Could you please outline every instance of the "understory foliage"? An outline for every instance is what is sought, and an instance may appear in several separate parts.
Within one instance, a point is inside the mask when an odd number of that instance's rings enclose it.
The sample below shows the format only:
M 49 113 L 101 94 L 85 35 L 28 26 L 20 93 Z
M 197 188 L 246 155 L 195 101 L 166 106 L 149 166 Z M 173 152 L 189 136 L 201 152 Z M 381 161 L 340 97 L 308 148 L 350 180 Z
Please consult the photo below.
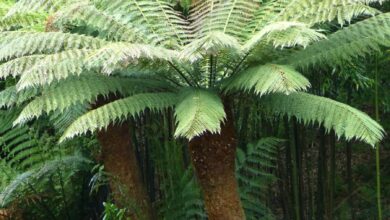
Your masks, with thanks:
M 362 218 L 375 215 L 374 204 L 374 185 L 365 179 L 374 178 L 369 169 L 363 170 L 360 163 L 371 162 L 362 156 L 370 150 L 355 141 L 361 141 L 373 147 L 385 138 L 385 130 L 367 114 L 353 107 L 358 106 L 372 115 L 370 90 L 373 84 L 374 56 L 390 45 L 390 13 L 377 10 L 380 0 L 228 0 L 224 1 L 208 0 L 140 0 L 70 0 L 20 1 L 2 0 L 0 4 L 0 169 L 0 209 L 40 219 L 114 218 L 124 218 L 124 210 L 115 206 L 110 199 L 103 167 L 99 165 L 99 151 L 93 133 L 130 120 L 137 156 L 140 160 L 144 181 L 148 186 L 148 192 L 160 219 L 207 219 L 201 192 L 188 157 L 187 143 L 191 140 L 208 132 L 215 134 L 219 133 L 230 109 L 233 113 L 240 146 L 237 153 L 236 172 L 242 204 L 248 219 L 280 219 L 282 210 L 285 219 L 299 219 L 299 213 L 308 217 L 336 215 L 342 219 L 351 217 L 355 210 Z M 331 152 L 320 152 L 321 145 L 331 148 L 332 143 L 340 148 L 344 146 L 343 140 L 352 141 L 360 153 L 353 171 L 346 169 L 345 173 L 357 172 L 355 179 L 365 183 L 350 190 L 350 183 L 341 174 L 330 180 L 327 173 L 332 161 L 339 161 L 334 168 L 345 169 L 343 157 L 331 159 Z M 376 83 L 383 86 L 383 115 L 388 116 L 389 102 L 386 90 L 389 80 L 385 73 L 388 56 L 384 55 L 381 65 L 383 75 Z M 101 107 L 93 108 L 100 97 L 108 102 Z M 325 190 L 341 192 L 338 196 L 322 195 Z M 349 200 L 355 197 L 369 198 L 356 204 Z M 94 177 L 92 167 L 102 167 Z M 390 217 L 389 207 L 385 207 L 384 217 Z M 386 164 L 383 169 L 386 176 L 390 173 Z M 328 137 L 333 131 L 334 139 L 325 141 Z M 315 174 L 319 183 L 313 188 Z M 368 91 L 366 95 L 355 92 L 359 90 Z M 297 191 L 306 196 L 299 199 Z M 389 159 L 389 155 L 385 153 L 381 157 Z M 325 208 L 325 202 L 333 203 Z

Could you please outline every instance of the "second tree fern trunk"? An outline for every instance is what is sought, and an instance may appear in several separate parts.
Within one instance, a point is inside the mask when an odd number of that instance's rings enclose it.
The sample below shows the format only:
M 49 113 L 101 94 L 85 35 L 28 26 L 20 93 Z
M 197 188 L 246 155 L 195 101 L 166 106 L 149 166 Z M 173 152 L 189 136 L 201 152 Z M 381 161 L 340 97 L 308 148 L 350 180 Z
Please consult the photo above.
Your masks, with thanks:
M 209 218 L 209 220 L 238 220 L 245 219 L 245 215 L 242 207 L 238 190 L 238 184 L 235 175 L 235 162 L 237 143 L 231 112 L 226 111 L 228 116 L 227 121 L 222 125 L 221 134 L 215 134 L 207 133 L 199 137 L 194 138 L 189 144 L 191 158 L 198 178 L 204 194 L 206 210 Z

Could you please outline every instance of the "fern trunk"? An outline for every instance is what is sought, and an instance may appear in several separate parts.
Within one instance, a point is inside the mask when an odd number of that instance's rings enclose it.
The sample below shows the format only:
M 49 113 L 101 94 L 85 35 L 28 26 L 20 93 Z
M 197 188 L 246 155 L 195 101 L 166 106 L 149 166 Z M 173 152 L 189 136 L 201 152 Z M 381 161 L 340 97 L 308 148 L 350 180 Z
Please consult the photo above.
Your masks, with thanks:
M 233 123 L 233 117 L 232 112 L 227 109 L 227 120 L 222 126 L 220 134 L 205 133 L 204 135 L 194 138 L 189 144 L 191 159 L 204 194 L 205 205 L 209 220 L 218 220 L 222 219 L 227 220 L 236 220 L 245 219 L 245 215 L 241 203 L 238 188 L 238 184 L 235 175 L 235 162 L 237 143 L 235 131 Z
M 127 208 L 128 216 L 132 219 L 153 219 L 152 207 L 147 193 L 146 186 L 143 181 L 138 159 L 137 159 L 131 137 L 130 127 L 126 122 L 119 125 L 111 125 L 106 129 L 98 132 L 97 137 L 101 145 L 101 159 L 104 165 L 105 171 L 112 175 L 110 179 L 110 186 L 115 204 L 121 208 Z M 100 99 L 94 107 L 102 106 L 107 102 L 101 99 Z M 110 97 L 111 101 L 117 98 L 115 97 Z

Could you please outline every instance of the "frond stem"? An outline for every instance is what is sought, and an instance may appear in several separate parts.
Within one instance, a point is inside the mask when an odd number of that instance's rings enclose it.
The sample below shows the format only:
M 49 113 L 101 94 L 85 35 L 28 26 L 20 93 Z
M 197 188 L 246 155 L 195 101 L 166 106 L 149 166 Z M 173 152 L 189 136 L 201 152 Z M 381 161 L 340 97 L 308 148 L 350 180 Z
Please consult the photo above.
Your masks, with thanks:
M 240 68 L 241 66 L 252 51 L 253 50 L 249 50 L 240 61 L 236 66 L 233 71 L 231 75 L 232 76 L 236 74 Z
M 191 84 L 191 81 L 187 78 L 183 72 L 170 61 L 168 61 L 169 65 L 176 70 L 177 74 L 178 72 L 180 76 L 185 80 L 188 85 L 193 86 L 194 86 L 192 82 Z

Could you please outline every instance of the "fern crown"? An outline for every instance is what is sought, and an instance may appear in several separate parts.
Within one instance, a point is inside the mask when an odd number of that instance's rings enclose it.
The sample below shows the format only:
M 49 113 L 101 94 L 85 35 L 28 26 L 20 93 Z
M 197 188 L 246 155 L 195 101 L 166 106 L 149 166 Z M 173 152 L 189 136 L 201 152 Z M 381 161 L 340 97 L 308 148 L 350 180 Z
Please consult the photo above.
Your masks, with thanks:
M 66 131 L 62 139 L 105 128 L 111 123 L 136 116 L 146 109 L 157 111 L 174 106 L 177 125 L 176 136 L 191 139 L 205 132 L 218 133 L 226 117 L 223 99 L 243 92 L 256 94 L 264 109 L 278 115 L 282 114 L 298 118 L 307 123 L 320 123 L 348 139 L 356 138 L 371 144 L 378 142 L 383 136 L 383 129 L 368 116 L 350 107 L 331 100 L 309 95 L 305 92 L 311 85 L 302 72 L 308 68 L 338 65 L 390 45 L 390 14 L 380 12 L 368 5 L 376 0 L 262 0 L 228 0 L 224 1 L 206 0 L 193 0 L 185 12 L 175 10 L 176 1 L 160 0 L 56 0 L 38 1 L 20 0 L 11 9 L 4 12 L 4 17 L 0 22 L 0 59 L 4 62 L 0 66 L 0 77 L 4 78 L 13 76 L 19 78 L 15 87 L 4 92 L 0 96 L 7 97 L 15 104 L 33 99 L 16 122 L 22 123 L 46 113 L 63 110 L 86 102 L 93 103 L 98 96 L 114 93 L 123 98 L 89 112 L 74 121 Z M 46 25 L 46 32 L 21 28 L 39 22 L 39 17 L 31 13 L 51 14 Z M 282 108 L 281 97 L 292 96 L 294 101 L 285 105 L 290 107 Z M 340 28 L 335 32 L 330 31 L 328 23 L 337 23 Z M 76 87 L 84 89 L 83 93 L 62 92 Z M 347 114 L 353 114 L 357 121 L 341 118 Z M 321 109 L 324 115 L 313 115 L 313 109 Z M 32 90 L 36 92 L 27 98 L 19 97 Z M 354 21 L 358 18 L 367 18 L 359 22 Z

